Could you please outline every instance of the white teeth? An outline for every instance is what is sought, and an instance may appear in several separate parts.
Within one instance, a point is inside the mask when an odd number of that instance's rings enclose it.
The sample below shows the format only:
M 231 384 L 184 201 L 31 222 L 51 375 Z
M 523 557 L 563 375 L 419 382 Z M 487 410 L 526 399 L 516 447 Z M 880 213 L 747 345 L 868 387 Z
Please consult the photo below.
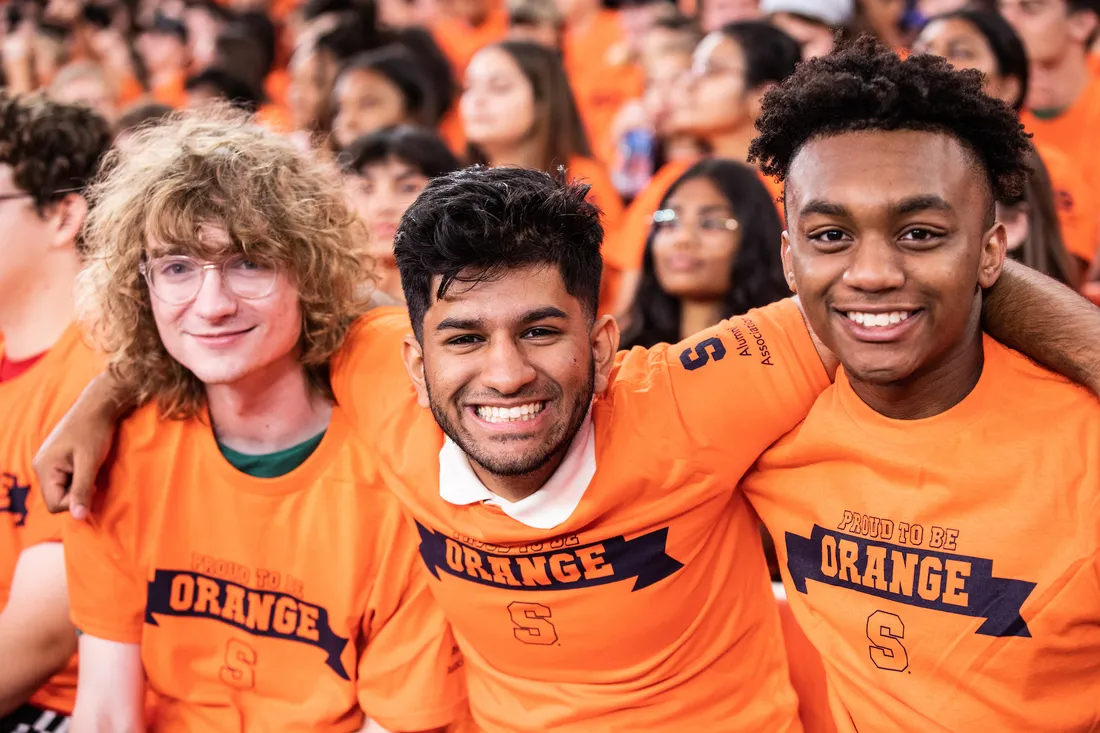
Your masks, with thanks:
M 870 327 L 885 327 L 891 325 L 895 325 L 906 320 L 910 316 L 910 312 L 902 311 L 897 312 L 879 313 L 847 312 L 847 317 L 858 324 Z
M 545 405 L 542 401 L 512 407 L 478 406 L 475 410 L 481 419 L 492 423 L 498 423 L 530 420 L 540 413 Z

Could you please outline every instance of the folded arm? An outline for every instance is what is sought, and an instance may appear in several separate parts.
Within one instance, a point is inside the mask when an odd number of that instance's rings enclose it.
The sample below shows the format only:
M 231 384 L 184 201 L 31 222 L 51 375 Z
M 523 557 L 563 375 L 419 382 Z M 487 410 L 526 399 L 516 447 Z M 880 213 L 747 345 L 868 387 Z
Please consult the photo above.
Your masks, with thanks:
M 143 712 L 144 679 L 139 645 L 109 641 L 82 634 L 79 644 L 80 654 L 78 692 L 70 729 L 72 733 L 145 733 Z

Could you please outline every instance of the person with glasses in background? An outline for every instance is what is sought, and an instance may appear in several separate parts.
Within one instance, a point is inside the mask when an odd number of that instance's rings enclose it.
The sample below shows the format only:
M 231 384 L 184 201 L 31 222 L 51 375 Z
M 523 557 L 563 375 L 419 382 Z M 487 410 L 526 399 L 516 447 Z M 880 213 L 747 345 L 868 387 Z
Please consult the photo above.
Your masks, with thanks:
M 95 523 L 67 523 L 65 541 L 73 622 L 80 628 L 80 674 L 73 731 L 142 731 L 143 687 L 147 679 L 158 700 L 153 731 L 204 731 L 295 729 L 341 733 L 361 730 L 365 715 L 391 731 L 442 731 L 466 706 L 460 660 L 443 616 L 429 594 L 414 535 L 392 495 L 374 483 L 374 458 L 332 396 L 327 367 L 356 317 L 366 311 L 364 237 L 329 166 L 298 151 L 293 143 L 225 110 L 187 115 L 138 132 L 97 188 L 87 231 L 90 263 L 82 273 L 83 314 L 93 321 L 111 373 L 145 404 L 121 425 Z
M 74 327 L 73 282 L 81 266 L 80 233 L 88 205 L 82 193 L 112 142 L 106 121 L 88 108 L 49 101 L 42 97 L 0 95 L 0 231 L 5 232 L 0 244 L 0 410 L 5 417 L 0 444 L 0 732 L 56 730 L 66 724 L 75 700 L 77 635 L 70 621 L 60 523 L 43 508 L 31 462 L 40 444 L 102 366 Z

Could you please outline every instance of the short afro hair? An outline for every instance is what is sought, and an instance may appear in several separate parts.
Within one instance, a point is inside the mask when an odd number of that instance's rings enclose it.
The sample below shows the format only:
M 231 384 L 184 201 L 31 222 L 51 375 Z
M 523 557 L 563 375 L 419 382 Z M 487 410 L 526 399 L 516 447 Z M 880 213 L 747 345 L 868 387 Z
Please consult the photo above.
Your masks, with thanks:
M 848 132 L 908 130 L 948 133 L 975 154 L 985 169 L 995 200 L 1010 200 L 1020 195 L 1029 173 L 1026 158 L 1031 147 L 1029 137 L 1012 108 L 984 94 L 982 74 L 975 70 L 956 71 L 943 57 L 916 54 L 903 61 L 896 52 L 865 36 L 840 52 L 801 64 L 792 76 L 765 95 L 756 125 L 759 135 L 750 145 L 749 160 L 757 163 L 764 174 L 785 182 L 793 159 L 807 142 Z

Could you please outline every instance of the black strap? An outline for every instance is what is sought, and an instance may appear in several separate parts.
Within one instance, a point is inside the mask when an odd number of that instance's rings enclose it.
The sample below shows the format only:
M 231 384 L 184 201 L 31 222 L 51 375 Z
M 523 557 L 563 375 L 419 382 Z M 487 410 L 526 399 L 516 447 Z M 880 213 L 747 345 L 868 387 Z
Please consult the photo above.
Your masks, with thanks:
M 70 718 L 65 715 L 29 704 L 25 704 L 6 716 L 0 717 L 0 733 L 68 733 Z

